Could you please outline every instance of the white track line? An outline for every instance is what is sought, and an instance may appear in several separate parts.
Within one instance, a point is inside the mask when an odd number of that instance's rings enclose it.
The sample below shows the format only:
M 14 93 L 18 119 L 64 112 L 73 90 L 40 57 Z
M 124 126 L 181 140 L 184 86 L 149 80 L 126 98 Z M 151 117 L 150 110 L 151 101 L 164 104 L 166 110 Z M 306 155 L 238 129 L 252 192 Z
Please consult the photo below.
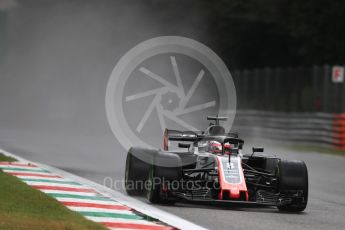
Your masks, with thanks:
M 78 185 L 70 184 L 66 185 L 64 184 L 59 184 L 52 182 L 44 182 L 28 181 L 22 181 L 25 183 L 31 186 L 52 186 L 61 187 L 76 188 L 78 189 L 89 188 L 83 185 Z
M 85 211 L 86 212 L 98 212 L 120 214 L 135 214 L 134 212 L 129 210 L 107 209 L 103 208 L 89 207 L 80 207 L 66 206 L 70 209 L 79 212 Z
M 16 177 L 17 177 L 24 180 L 27 179 L 39 179 L 50 180 L 65 181 L 70 181 L 65 179 L 66 178 L 51 178 L 36 176 L 30 176 L 16 175 Z
M 37 172 L 39 171 L 31 172 L 33 171 L 20 171 L 13 169 L 2 169 L 4 172 L 9 173 L 16 173 L 31 174 L 46 175 L 48 175 L 57 176 L 51 173 L 52 172 L 41 171 Z
M 156 222 L 151 222 L 146 220 L 134 219 L 125 219 L 121 218 L 103 217 L 85 216 L 83 216 L 90 220 L 94 221 L 95 222 L 108 222 L 125 223 L 142 224 L 158 226 L 163 226 L 163 225 L 155 223 Z
M 30 168 L 35 169 L 33 168 L 38 168 L 37 165 L 31 164 L 27 161 L 28 162 L 15 163 L 17 162 L 0 162 L 0 166 L 4 166 L 19 167 L 17 166 L 21 167 Z
M 37 167 L 23 166 L 7 165 L 0 165 L 0 169 L 9 169 L 9 170 L 14 168 L 18 169 L 31 170 L 39 170 L 39 168 Z
M 53 197 L 57 200 L 61 202 L 70 202 L 87 203 L 99 204 L 112 205 L 122 205 L 118 202 L 114 201 L 106 201 L 90 199 L 85 199 L 71 198 L 67 198 Z
M 41 191 L 48 194 L 49 195 L 51 193 L 61 193 L 73 195 L 90 196 L 97 196 L 97 193 L 93 192 L 83 192 L 67 191 L 56 190 L 52 190 L 38 189 Z
M 111 230 L 137 230 L 139 229 L 135 229 L 123 228 L 111 228 L 107 227 Z

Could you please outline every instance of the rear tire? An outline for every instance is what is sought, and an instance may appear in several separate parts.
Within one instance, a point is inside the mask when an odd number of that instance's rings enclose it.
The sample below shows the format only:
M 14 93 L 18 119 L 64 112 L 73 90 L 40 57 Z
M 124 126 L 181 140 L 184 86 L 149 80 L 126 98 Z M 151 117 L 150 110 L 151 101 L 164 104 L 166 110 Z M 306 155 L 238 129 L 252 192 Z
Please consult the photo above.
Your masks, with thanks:
M 145 191 L 145 183 L 148 177 L 150 166 L 149 164 L 139 159 L 135 156 L 132 153 L 131 149 L 130 149 L 127 155 L 126 163 L 125 176 L 125 188 L 128 195 L 133 196 L 137 196 L 144 195 Z
M 179 181 L 182 175 L 181 160 L 179 156 L 166 152 L 163 153 L 159 152 L 155 157 L 154 163 L 150 166 L 148 179 L 147 198 L 151 203 L 160 204 L 172 204 L 176 202 L 168 190 L 168 183 L 174 181 Z M 163 186 L 167 186 L 165 191 L 163 191 Z
M 149 173 L 148 182 L 147 199 L 152 203 L 157 204 L 161 202 L 161 194 L 160 196 L 161 190 L 161 183 L 160 183 L 154 179 L 158 177 L 155 176 L 155 166 L 153 165 L 151 165 Z
M 278 205 L 278 209 L 281 211 L 290 212 L 300 212 L 304 211 L 307 205 L 308 199 L 308 173 L 306 165 L 303 161 L 280 161 L 278 165 L 279 192 L 282 194 L 289 192 L 287 191 L 302 190 L 302 198 L 292 202 L 291 204 Z

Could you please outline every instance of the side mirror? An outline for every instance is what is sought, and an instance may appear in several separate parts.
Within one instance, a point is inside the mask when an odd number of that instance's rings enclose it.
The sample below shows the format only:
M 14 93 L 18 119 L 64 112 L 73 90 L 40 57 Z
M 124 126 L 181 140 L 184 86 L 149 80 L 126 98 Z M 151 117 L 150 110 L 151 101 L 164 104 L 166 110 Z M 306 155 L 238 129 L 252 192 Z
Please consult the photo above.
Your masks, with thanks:
M 262 147 L 253 147 L 252 149 L 253 153 L 260 152 L 262 152 L 260 153 L 264 152 L 264 148 Z
M 190 148 L 190 144 L 182 143 L 178 143 L 178 147 L 181 148 L 188 148 L 189 149 Z

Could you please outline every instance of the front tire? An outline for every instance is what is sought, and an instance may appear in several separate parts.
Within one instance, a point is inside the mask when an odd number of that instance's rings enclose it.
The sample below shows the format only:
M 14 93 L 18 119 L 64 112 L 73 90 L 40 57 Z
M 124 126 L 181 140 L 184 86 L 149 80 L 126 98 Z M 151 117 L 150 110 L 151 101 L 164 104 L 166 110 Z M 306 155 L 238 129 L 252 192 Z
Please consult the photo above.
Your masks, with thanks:
M 291 212 L 300 212 L 304 211 L 307 205 L 308 199 L 308 171 L 306 165 L 303 161 L 280 161 L 278 165 L 279 192 L 283 195 L 288 193 L 292 191 L 301 191 L 302 193 L 301 198 L 293 199 L 291 203 L 287 204 L 279 205 L 277 206 L 280 211 Z

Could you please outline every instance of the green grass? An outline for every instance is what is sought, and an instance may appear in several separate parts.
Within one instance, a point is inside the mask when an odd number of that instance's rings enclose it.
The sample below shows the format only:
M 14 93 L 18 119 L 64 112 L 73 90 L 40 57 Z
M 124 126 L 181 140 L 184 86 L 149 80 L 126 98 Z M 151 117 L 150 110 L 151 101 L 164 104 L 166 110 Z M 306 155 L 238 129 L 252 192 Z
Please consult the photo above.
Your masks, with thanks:
M 0 169 L 0 229 L 13 230 L 39 230 L 43 229 L 52 230 L 73 230 L 86 229 L 104 230 L 106 228 L 99 224 L 89 221 L 76 212 L 71 211 L 54 199 L 49 197 L 45 194 L 28 186 L 17 178 L 4 173 Z M 1 156 L 0 161 L 8 161 L 8 157 Z
M 329 154 L 345 156 L 345 150 L 339 150 L 331 148 L 315 146 L 310 146 L 299 145 L 295 146 L 288 146 L 293 150 L 297 151 L 312 152 L 316 152 L 320 153 Z
M 17 160 L 11 157 L 6 156 L 2 153 L 0 153 L 0 162 L 6 161 L 7 162 L 13 162 Z

